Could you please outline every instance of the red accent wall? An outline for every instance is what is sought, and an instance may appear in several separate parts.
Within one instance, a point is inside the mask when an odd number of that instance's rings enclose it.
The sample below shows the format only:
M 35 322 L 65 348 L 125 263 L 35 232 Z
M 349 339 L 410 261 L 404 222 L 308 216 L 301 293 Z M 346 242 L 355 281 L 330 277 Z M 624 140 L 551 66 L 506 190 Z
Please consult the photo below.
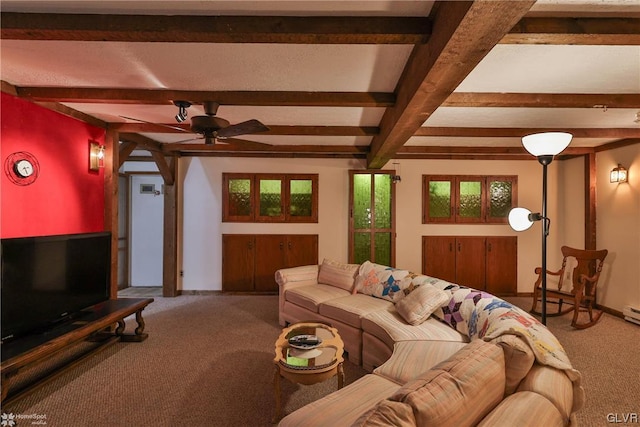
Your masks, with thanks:
M 104 169 L 94 172 L 89 170 L 89 141 L 105 145 L 105 130 L 47 109 L 33 103 L 2 93 L 1 106 L 0 156 L 3 170 L 0 185 L 0 237 L 6 238 L 104 231 Z M 7 176 L 6 160 L 9 155 L 19 151 L 29 152 L 37 158 L 40 168 L 39 176 L 35 182 L 26 186 L 15 185 Z

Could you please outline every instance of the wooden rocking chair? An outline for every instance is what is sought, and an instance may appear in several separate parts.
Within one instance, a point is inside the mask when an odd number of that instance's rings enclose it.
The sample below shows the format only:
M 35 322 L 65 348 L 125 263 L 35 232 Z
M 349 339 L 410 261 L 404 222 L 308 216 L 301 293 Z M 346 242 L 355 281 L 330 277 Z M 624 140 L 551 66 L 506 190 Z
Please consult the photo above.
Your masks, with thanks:
M 573 311 L 573 319 L 571 325 L 576 328 L 583 329 L 594 325 L 600 318 L 602 311 L 594 309 L 596 301 L 596 292 L 598 280 L 601 272 L 604 260 L 608 253 L 607 249 L 599 250 L 584 250 L 576 249 L 566 246 L 561 246 L 563 257 L 561 269 L 555 272 L 547 270 L 547 275 L 558 276 L 558 289 L 551 289 L 547 285 L 547 303 L 553 303 L 558 305 L 558 312 L 550 314 L 546 312 L 548 316 L 556 316 L 565 314 Z M 537 310 L 537 303 L 542 299 L 542 270 L 539 266 L 534 272 L 539 275 L 534 287 L 533 303 L 531 313 L 540 314 Z M 575 264 L 571 275 L 572 289 L 563 288 L 564 279 L 569 279 L 568 270 Z M 589 322 L 578 323 L 579 311 L 588 312 Z M 563 310 L 563 303 L 570 305 Z

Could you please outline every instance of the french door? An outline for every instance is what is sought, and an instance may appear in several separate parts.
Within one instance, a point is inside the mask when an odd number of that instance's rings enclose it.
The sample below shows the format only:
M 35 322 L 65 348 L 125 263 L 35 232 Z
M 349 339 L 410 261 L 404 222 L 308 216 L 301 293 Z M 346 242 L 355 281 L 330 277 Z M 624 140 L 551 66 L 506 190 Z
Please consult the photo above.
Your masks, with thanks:
M 395 186 L 392 180 L 395 171 L 349 171 L 350 188 L 349 249 L 349 262 L 359 264 L 367 260 L 384 265 L 395 266 Z

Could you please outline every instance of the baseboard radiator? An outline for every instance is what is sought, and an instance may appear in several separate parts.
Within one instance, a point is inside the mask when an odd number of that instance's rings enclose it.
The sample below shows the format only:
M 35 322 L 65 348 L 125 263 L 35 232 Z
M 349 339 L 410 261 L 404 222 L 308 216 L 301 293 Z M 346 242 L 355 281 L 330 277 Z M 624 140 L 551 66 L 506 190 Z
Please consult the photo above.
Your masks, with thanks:
M 624 319 L 635 324 L 640 325 L 640 308 L 627 305 L 623 309 Z

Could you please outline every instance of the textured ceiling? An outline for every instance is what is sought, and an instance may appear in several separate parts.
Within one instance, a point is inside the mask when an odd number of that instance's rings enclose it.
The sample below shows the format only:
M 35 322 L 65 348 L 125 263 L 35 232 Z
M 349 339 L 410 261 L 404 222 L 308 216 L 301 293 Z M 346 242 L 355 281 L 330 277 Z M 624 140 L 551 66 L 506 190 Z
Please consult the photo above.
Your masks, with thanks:
M 301 38 L 293 43 L 162 42 L 88 40 L 80 30 L 57 41 L 4 34 L 0 48 L 2 81 L 23 97 L 20 88 L 115 89 L 203 92 L 247 92 L 257 96 L 264 92 L 285 100 L 290 92 L 390 94 L 398 99 L 390 105 L 352 105 L 338 99 L 322 105 L 296 105 L 295 101 L 222 103 L 217 113 L 233 124 L 254 118 L 271 127 L 348 127 L 345 132 L 275 132 L 242 136 L 246 140 L 286 146 L 370 146 L 383 146 L 399 132 L 407 133 L 403 143 L 408 147 L 469 147 L 468 153 L 473 156 L 475 147 L 520 147 L 520 136 L 540 129 L 577 129 L 572 147 L 592 147 L 640 138 L 640 124 L 634 122 L 640 107 L 640 3 L 635 0 L 537 1 L 523 17 L 586 17 L 603 20 L 604 29 L 589 43 L 575 36 L 568 42 L 542 43 L 521 38 L 514 42 L 494 44 L 485 56 L 473 52 L 475 44 L 482 45 L 486 40 L 472 32 L 456 40 L 472 53 L 461 59 L 459 84 L 448 82 L 450 94 L 524 94 L 519 105 L 506 105 L 502 97 L 497 103 L 445 102 L 410 118 L 412 104 L 399 108 L 406 92 L 428 106 L 441 87 L 431 87 L 428 76 L 417 91 L 403 81 L 403 73 L 416 49 L 412 43 L 315 43 Z M 7 21 L 5 13 L 109 14 L 116 23 L 119 15 L 242 16 L 317 17 L 372 17 L 429 18 L 434 25 L 427 45 L 431 50 L 447 17 L 437 20 L 433 1 L 209 1 L 205 2 L 141 1 L 62 2 L 58 1 L 2 1 L 3 25 Z M 55 102 L 109 124 L 140 123 L 123 117 L 131 117 L 147 122 L 177 125 L 173 118 L 177 111 L 170 101 L 161 103 L 67 98 L 63 96 L 39 101 Z M 166 131 L 160 127 L 136 132 L 159 143 L 179 142 L 194 135 Z M 608 19 L 621 18 L 625 26 L 613 44 L 602 37 L 621 25 Z M 458 47 L 445 46 L 439 60 L 446 63 L 449 55 L 456 56 Z M 188 108 L 189 117 L 204 113 L 200 104 Z M 495 128 L 471 136 L 463 128 Z M 429 54 L 423 54 L 421 67 L 429 67 Z M 551 101 L 539 101 L 540 94 L 555 95 Z M 465 18 L 464 25 L 474 29 L 473 18 Z M 582 103 L 574 101 L 588 94 L 596 95 Z M 438 81 L 447 81 L 447 73 L 440 73 Z M 617 94 L 625 95 L 623 102 L 611 97 Z M 385 124 L 396 120 L 401 125 L 395 127 Z M 480 57 L 476 65 L 465 63 Z M 357 131 L 366 126 L 375 131 Z M 457 74 L 455 60 L 450 69 Z M 483 29 L 492 37 L 491 27 Z

